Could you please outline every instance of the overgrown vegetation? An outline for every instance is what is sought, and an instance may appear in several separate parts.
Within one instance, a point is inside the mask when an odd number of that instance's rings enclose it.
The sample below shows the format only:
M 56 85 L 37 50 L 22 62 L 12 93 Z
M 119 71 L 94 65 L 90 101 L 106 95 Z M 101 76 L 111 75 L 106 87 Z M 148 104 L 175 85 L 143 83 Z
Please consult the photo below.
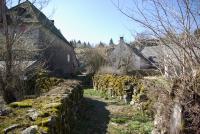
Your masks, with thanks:
M 105 99 L 105 95 L 100 92 L 102 91 L 91 89 L 85 89 L 84 92 L 84 96 L 88 98 L 92 98 L 96 100 L 99 100 L 105 103 L 105 107 L 99 107 L 102 109 L 104 108 L 109 109 L 109 115 L 106 115 L 110 117 L 106 130 L 107 128 L 107 133 L 114 134 L 150 134 L 153 128 L 153 117 L 148 112 L 141 110 L 140 110 L 133 106 L 125 104 L 126 103 L 120 102 L 123 100 L 121 100 L 110 98 Z M 78 125 L 83 132 L 85 134 L 89 132 L 91 132 L 86 128 L 89 127 L 93 130 L 95 129 L 97 131 L 91 131 L 94 132 L 98 132 L 98 125 L 101 125 L 97 123 L 96 124 L 93 116 L 86 114 L 84 114 L 80 119 L 80 124 Z M 86 104 L 87 109 L 87 113 L 91 113 L 89 112 L 93 111 L 97 114 L 94 115 L 98 115 L 98 111 L 96 111 L 97 107 L 93 104 L 91 99 L 91 102 Z M 105 118 L 103 117 L 97 117 L 100 118 Z M 83 127 L 85 128 L 81 128 L 81 126 Z M 97 105 L 95 102 L 94 103 Z
M 111 120 L 113 123 L 120 124 L 122 126 L 127 126 L 125 127 L 121 127 L 115 126 L 117 127 L 113 126 L 112 128 L 114 133 L 121 134 L 134 134 L 132 133 L 139 134 L 151 134 L 151 132 L 153 128 L 153 119 L 147 115 L 148 114 L 141 112 L 143 111 L 136 110 L 133 116 L 129 117 L 119 117 L 111 118 Z
M 40 69 L 42 70 L 36 70 L 33 74 L 29 76 L 27 81 L 26 82 L 27 87 L 26 88 L 26 94 L 29 95 L 40 95 L 40 94 L 48 92 L 53 86 L 57 86 L 60 83 L 64 81 L 63 79 L 49 76 L 48 72 L 45 70 L 44 70 Z
M 84 50 L 86 51 L 82 52 L 80 60 L 82 64 L 82 65 L 85 69 L 85 70 L 88 74 L 92 73 L 96 73 L 100 68 L 101 67 L 106 65 L 107 63 L 106 52 L 105 52 L 106 50 L 105 49 L 97 48 L 89 48 L 91 49 L 86 49 Z
M 124 86 L 130 85 L 134 87 L 132 88 L 137 88 L 139 92 L 143 90 L 143 88 L 138 78 L 132 76 L 128 76 L 124 75 L 125 76 L 119 76 L 110 74 L 98 75 L 98 74 L 94 76 L 93 81 L 93 85 L 95 90 L 98 90 L 102 92 L 107 93 L 111 96 L 123 96 L 125 91 L 123 90 L 127 87 Z

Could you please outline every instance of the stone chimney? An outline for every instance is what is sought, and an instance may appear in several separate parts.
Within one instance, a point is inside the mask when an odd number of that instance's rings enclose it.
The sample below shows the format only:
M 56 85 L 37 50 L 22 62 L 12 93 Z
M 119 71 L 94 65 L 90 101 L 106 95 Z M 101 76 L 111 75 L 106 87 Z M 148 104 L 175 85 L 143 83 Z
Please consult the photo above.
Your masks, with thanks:
M 119 44 L 120 42 L 120 44 L 125 42 L 124 39 L 124 37 L 120 37 Z

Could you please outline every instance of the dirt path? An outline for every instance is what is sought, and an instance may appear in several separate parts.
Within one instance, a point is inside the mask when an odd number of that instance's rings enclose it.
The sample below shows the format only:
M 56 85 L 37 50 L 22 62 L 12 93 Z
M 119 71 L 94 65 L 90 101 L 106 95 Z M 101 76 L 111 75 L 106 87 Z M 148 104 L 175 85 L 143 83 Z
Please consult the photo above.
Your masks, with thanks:
M 140 134 L 138 133 L 145 134 L 149 134 L 151 130 L 147 127 L 149 127 L 149 123 L 153 123 L 147 118 L 142 117 L 139 115 L 135 113 L 137 113 L 133 107 L 129 105 L 127 105 L 122 102 L 118 100 L 115 100 L 105 99 L 101 97 L 102 95 L 98 93 L 98 92 L 91 89 L 86 89 L 84 95 L 85 97 L 82 104 L 83 105 L 80 112 L 80 117 L 78 117 L 78 124 L 76 125 L 75 134 Z M 147 126 L 146 128 L 143 126 Z

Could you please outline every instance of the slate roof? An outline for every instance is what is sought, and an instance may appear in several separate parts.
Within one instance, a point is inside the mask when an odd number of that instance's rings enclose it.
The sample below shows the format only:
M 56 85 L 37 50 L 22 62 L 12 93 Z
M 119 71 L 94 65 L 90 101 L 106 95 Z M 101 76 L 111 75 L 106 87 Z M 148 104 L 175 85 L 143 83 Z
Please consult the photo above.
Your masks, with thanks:
M 25 4 L 26 4 L 31 7 L 37 18 L 39 22 L 40 23 L 42 23 L 40 24 L 48 29 L 57 36 L 65 42 L 70 46 L 71 46 L 70 44 L 65 38 L 60 31 L 60 30 L 57 29 L 52 21 L 47 18 L 44 14 L 45 13 L 43 13 L 38 9 L 29 1 L 28 0 L 24 2 L 19 4 L 19 5 L 16 6 L 9 9 L 10 11 L 14 10 L 19 7 Z
M 122 44 L 126 45 L 129 49 L 139 57 L 141 58 L 149 64 L 152 65 L 152 63 L 148 60 L 149 59 L 145 57 L 140 51 L 141 50 L 139 50 L 135 47 L 132 45 L 130 45 L 124 42 L 121 42 L 117 45 L 122 45 Z

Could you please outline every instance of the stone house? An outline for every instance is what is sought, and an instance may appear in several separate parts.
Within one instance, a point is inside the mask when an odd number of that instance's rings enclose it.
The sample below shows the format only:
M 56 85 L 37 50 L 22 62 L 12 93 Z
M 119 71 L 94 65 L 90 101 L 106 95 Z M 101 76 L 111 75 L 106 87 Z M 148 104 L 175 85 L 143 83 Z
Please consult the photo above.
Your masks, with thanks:
M 149 60 L 149 55 L 144 55 L 139 48 L 138 48 L 133 45 L 131 45 L 125 42 L 123 37 L 120 37 L 119 43 L 118 44 L 113 46 L 109 51 L 109 59 L 112 65 L 113 66 L 118 69 L 122 68 L 127 70 L 133 70 L 144 69 L 155 68 L 153 61 L 151 58 Z
M 65 38 L 60 31 L 55 26 L 53 20 L 49 20 L 45 15 L 30 2 L 28 0 L 12 8 L 8 9 L 9 18 L 11 18 L 9 26 L 9 31 L 15 32 L 15 35 L 18 40 L 13 47 L 13 51 L 16 51 L 16 53 L 21 54 L 22 50 L 28 50 L 22 55 L 26 55 L 23 59 L 30 61 L 40 61 L 44 63 L 44 67 L 52 72 L 53 74 L 61 76 L 67 76 L 75 73 L 78 67 L 78 63 L 74 49 L 74 48 Z
M 156 39 L 147 39 L 139 41 L 135 41 L 129 44 L 124 41 L 123 37 L 121 37 L 119 42 L 118 44 L 113 46 L 109 51 L 109 56 L 112 66 L 118 69 L 124 68 L 125 67 L 127 72 L 128 71 L 142 69 L 157 69 L 167 76 L 179 75 L 180 74 L 184 71 L 191 71 L 191 68 L 187 66 L 183 67 L 179 60 L 181 60 L 181 62 L 183 62 L 187 60 L 184 56 L 184 51 L 180 50 L 180 47 L 177 46 L 173 44 L 164 45 Z M 199 49 L 196 48 L 192 48 L 198 57 L 200 53 Z M 195 74 L 196 67 L 194 66 L 192 72 L 193 70 Z M 190 55 L 194 57 L 196 56 L 194 55 Z M 190 51 L 189 48 L 188 51 Z M 191 61 L 186 61 L 189 62 Z

